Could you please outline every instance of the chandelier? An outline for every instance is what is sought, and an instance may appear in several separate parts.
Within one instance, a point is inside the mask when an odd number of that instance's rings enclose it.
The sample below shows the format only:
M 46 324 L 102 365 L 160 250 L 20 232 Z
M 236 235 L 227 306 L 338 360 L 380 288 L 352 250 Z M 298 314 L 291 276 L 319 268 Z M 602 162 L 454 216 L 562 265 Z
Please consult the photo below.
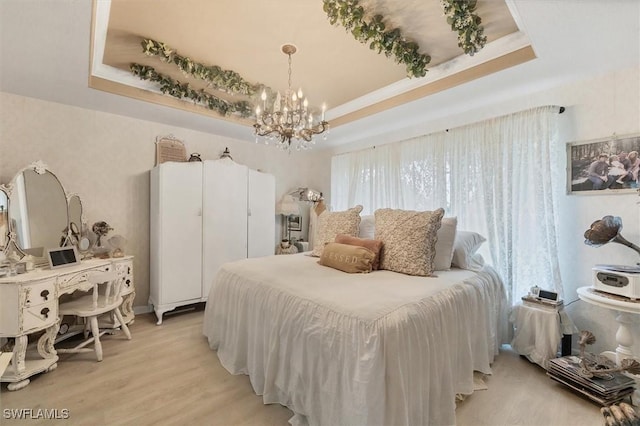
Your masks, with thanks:
M 274 143 L 280 148 L 288 151 L 292 149 L 292 143 L 297 150 L 310 148 L 315 142 L 312 136 L 323 133 L 329 129 L 329 124 L 325 119 L 325 108 L 323 104 L 321 116 L 317 122 L 309 108 L 307 98 L 303 98 L 303 93 L 301 89 L 296 92 L 291 89 L 292 62 L 291 57 L 297 50 L 296 45 L 286 44 L 281 47 L 282 52 L 288 56 L 288 88 L 283 97 L 278 91 L 273 104 L 267 102 L 267 93 L 263 90 L 261 96 L 262 108 L 258 105 L 255 110 L 256 122 L 254 126 L 257 144 L 259 137 L 263 137 L 266 144 Z

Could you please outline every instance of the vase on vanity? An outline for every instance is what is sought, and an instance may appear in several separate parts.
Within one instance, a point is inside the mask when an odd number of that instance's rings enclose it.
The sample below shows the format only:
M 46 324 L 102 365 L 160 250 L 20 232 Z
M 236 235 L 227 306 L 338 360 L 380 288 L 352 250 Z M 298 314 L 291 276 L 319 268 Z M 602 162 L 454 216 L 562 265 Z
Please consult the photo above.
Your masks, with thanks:
M 114 229 L 104 221 L 93 223 L 92 230 L 97 236 L 96 244 L 93 247 L 92 252 L 95 257 L 104 259 L 105 258 L 109 258 L 111 249 L 108 245 L 103 237 L 106 237 L 107 233 Z
M 124 256 L 124 250 L 127 240 L 121 235 L 115 235 L 108 239 L 109 244 L 113 250 L 111 256 L 115 258 L 119 258 Z

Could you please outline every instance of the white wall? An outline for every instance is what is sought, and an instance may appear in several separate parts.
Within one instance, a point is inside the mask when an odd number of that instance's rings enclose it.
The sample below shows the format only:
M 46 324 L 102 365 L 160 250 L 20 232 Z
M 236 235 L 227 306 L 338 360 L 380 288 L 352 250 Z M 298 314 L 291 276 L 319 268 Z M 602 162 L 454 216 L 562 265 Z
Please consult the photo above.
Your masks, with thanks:
M 59 178 L 67 192 L 78 193 L 82 199 L 85 218 L 89 225 L 103 219 L 115 229 L 109 235 L 122 234 L 128 241 L 126 252 L 135 256 L 134 269 L 137 296 L 134 303 L 136 307 L 146 306 L 149 293 L 149 170 L 155 166 L 155 137 L 171 134 L 183 141 L 189 153 L 198 152 L 203 159 L 218 159 L 225 147 L 229 147 L 234 160 L 249 167 L 274 174 L 276 178 L 276 194 L 278 198 L 287 191 L 302 186 L 309 186 L 328 192 L 329 188 L 330 159 L 328 151 L 293 152 L 289 154 L 273 147 L 220 137 L 209 134 L 116 115 L 79 108 L 0 92 L 0 183 L 8 183 L 19 169 L 37 160 L 42 160 Z M 277 224 L 274 246 L 280 237 L 280 217 L 274 217 Z
M 556 147 L 562 168 L 566 163 L 566 143 L 594 139 L 611 136 L 614 132 L 618 135 L 640 133 L 640 67 L 629 68 L 586 81 L 579 82 L 527 96 L 513 99 L 436 121 L 423 123 L 392 134 L 385 134 L 332 149 L 333 153 L 347 152 L 375 145 L 390 143 L 423 134 L 427 134 L 543 105 L 557 105 L 567 107 L 561 118 L 561 131 L 560 144 Z M 620 264 L 634 264 L 640 260 L 635 252 L 616 243 L 598 248 L 585 246 L 583 234 L 592 222 L 608 214 L 621 217 L 624 225 L 623 236 L 632 242 L 640 245 L 640 199 L 637 193 L 585 195 L 566 195 L 566 170 L 563 168 L 554 172 L 560 194 L 559 217 L 559 252 L 565 302 L 569 303 L 578 299 L 576 289 L 591 284 L 591 268 L 597 263 Z M 598 342 L 589 349 L 595 352 L 614 349 L 617 325 L 613 311 L 592 306 L 582 301 L 577 301 L 566 308 L 579 329 L 588 329 L 595 333 Z M 640 318 L 632 329 L 635 336 L 634 354 L 640 354 Z M 525 166 L 535 167 L 535 159 L 531 159 L 531 163 Z

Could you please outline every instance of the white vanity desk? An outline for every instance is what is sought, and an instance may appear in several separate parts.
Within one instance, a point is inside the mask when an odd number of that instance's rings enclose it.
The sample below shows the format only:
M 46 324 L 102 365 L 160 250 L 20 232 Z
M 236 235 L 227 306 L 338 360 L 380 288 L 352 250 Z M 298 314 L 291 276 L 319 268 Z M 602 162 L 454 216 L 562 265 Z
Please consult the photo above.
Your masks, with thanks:
M 71 293 L 77 290 L 88 290 L 92 287 L 87 280 L 87 273 L 94 271 L 106 271 L 115 268 L 119 278 L 123 280 L 125 286 L 123 292 L 124 302 L 121 309 L 125 322 L 132 323 L 134 316 L 132 307 L 135 294 L 133 279 L 132 255 L 119 258 L 83 260 L 81 264 L 53 270 L 48 268 L 38 269 L 19 275 L 0 278 L 0 337 L 15 338 L 11 363 L 0 378 L 0 382 L 9 382 L 8 390 L 19 390 L 29 384 L 29 377 L 40 372 L 56 369 L 58 357 L 53 344 L 59 329 L 58 306 L 58 299 L 61 295 Z M 28 335 L 42 331 L 45 333 L 38 339 L 37 344 L 28 345 Z

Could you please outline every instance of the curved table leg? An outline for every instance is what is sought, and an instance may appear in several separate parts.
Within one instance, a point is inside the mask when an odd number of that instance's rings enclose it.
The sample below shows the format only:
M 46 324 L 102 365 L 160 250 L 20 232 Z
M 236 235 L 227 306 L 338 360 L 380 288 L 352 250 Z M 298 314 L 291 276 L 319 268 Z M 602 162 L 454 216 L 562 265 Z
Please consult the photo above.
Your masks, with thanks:
M 159 309 L 155 309 L 155 313 L 158 320 L 156 323 L 156 325 L 160 325 L 162 324 L 163 314 L 166 311 Z
M 19 390 L 25 387 L 30 383 L 30 379 L 24 379 L 24 380 L 17 382 L 8 384 L 7 389 L 10 391 L 14 391 Z
M 616 338 L 617 346 L 615 351 L 605 351 L 600 354 L 616 362 L 618 367 L 624 359 L 633 358 L 632 348 L 634 343 L 634 339 L 631 328 L 635 321 L 634 314 L 618 311 L 616 319 L 618 323 L 618 329 L 616 333 Z M 636 380 L 636 390 L 633 396 L 633 401 L 634 405 L 638 405 L 640 402 L 640 375 L 633 375 L 629 373 L 625 373 Z

